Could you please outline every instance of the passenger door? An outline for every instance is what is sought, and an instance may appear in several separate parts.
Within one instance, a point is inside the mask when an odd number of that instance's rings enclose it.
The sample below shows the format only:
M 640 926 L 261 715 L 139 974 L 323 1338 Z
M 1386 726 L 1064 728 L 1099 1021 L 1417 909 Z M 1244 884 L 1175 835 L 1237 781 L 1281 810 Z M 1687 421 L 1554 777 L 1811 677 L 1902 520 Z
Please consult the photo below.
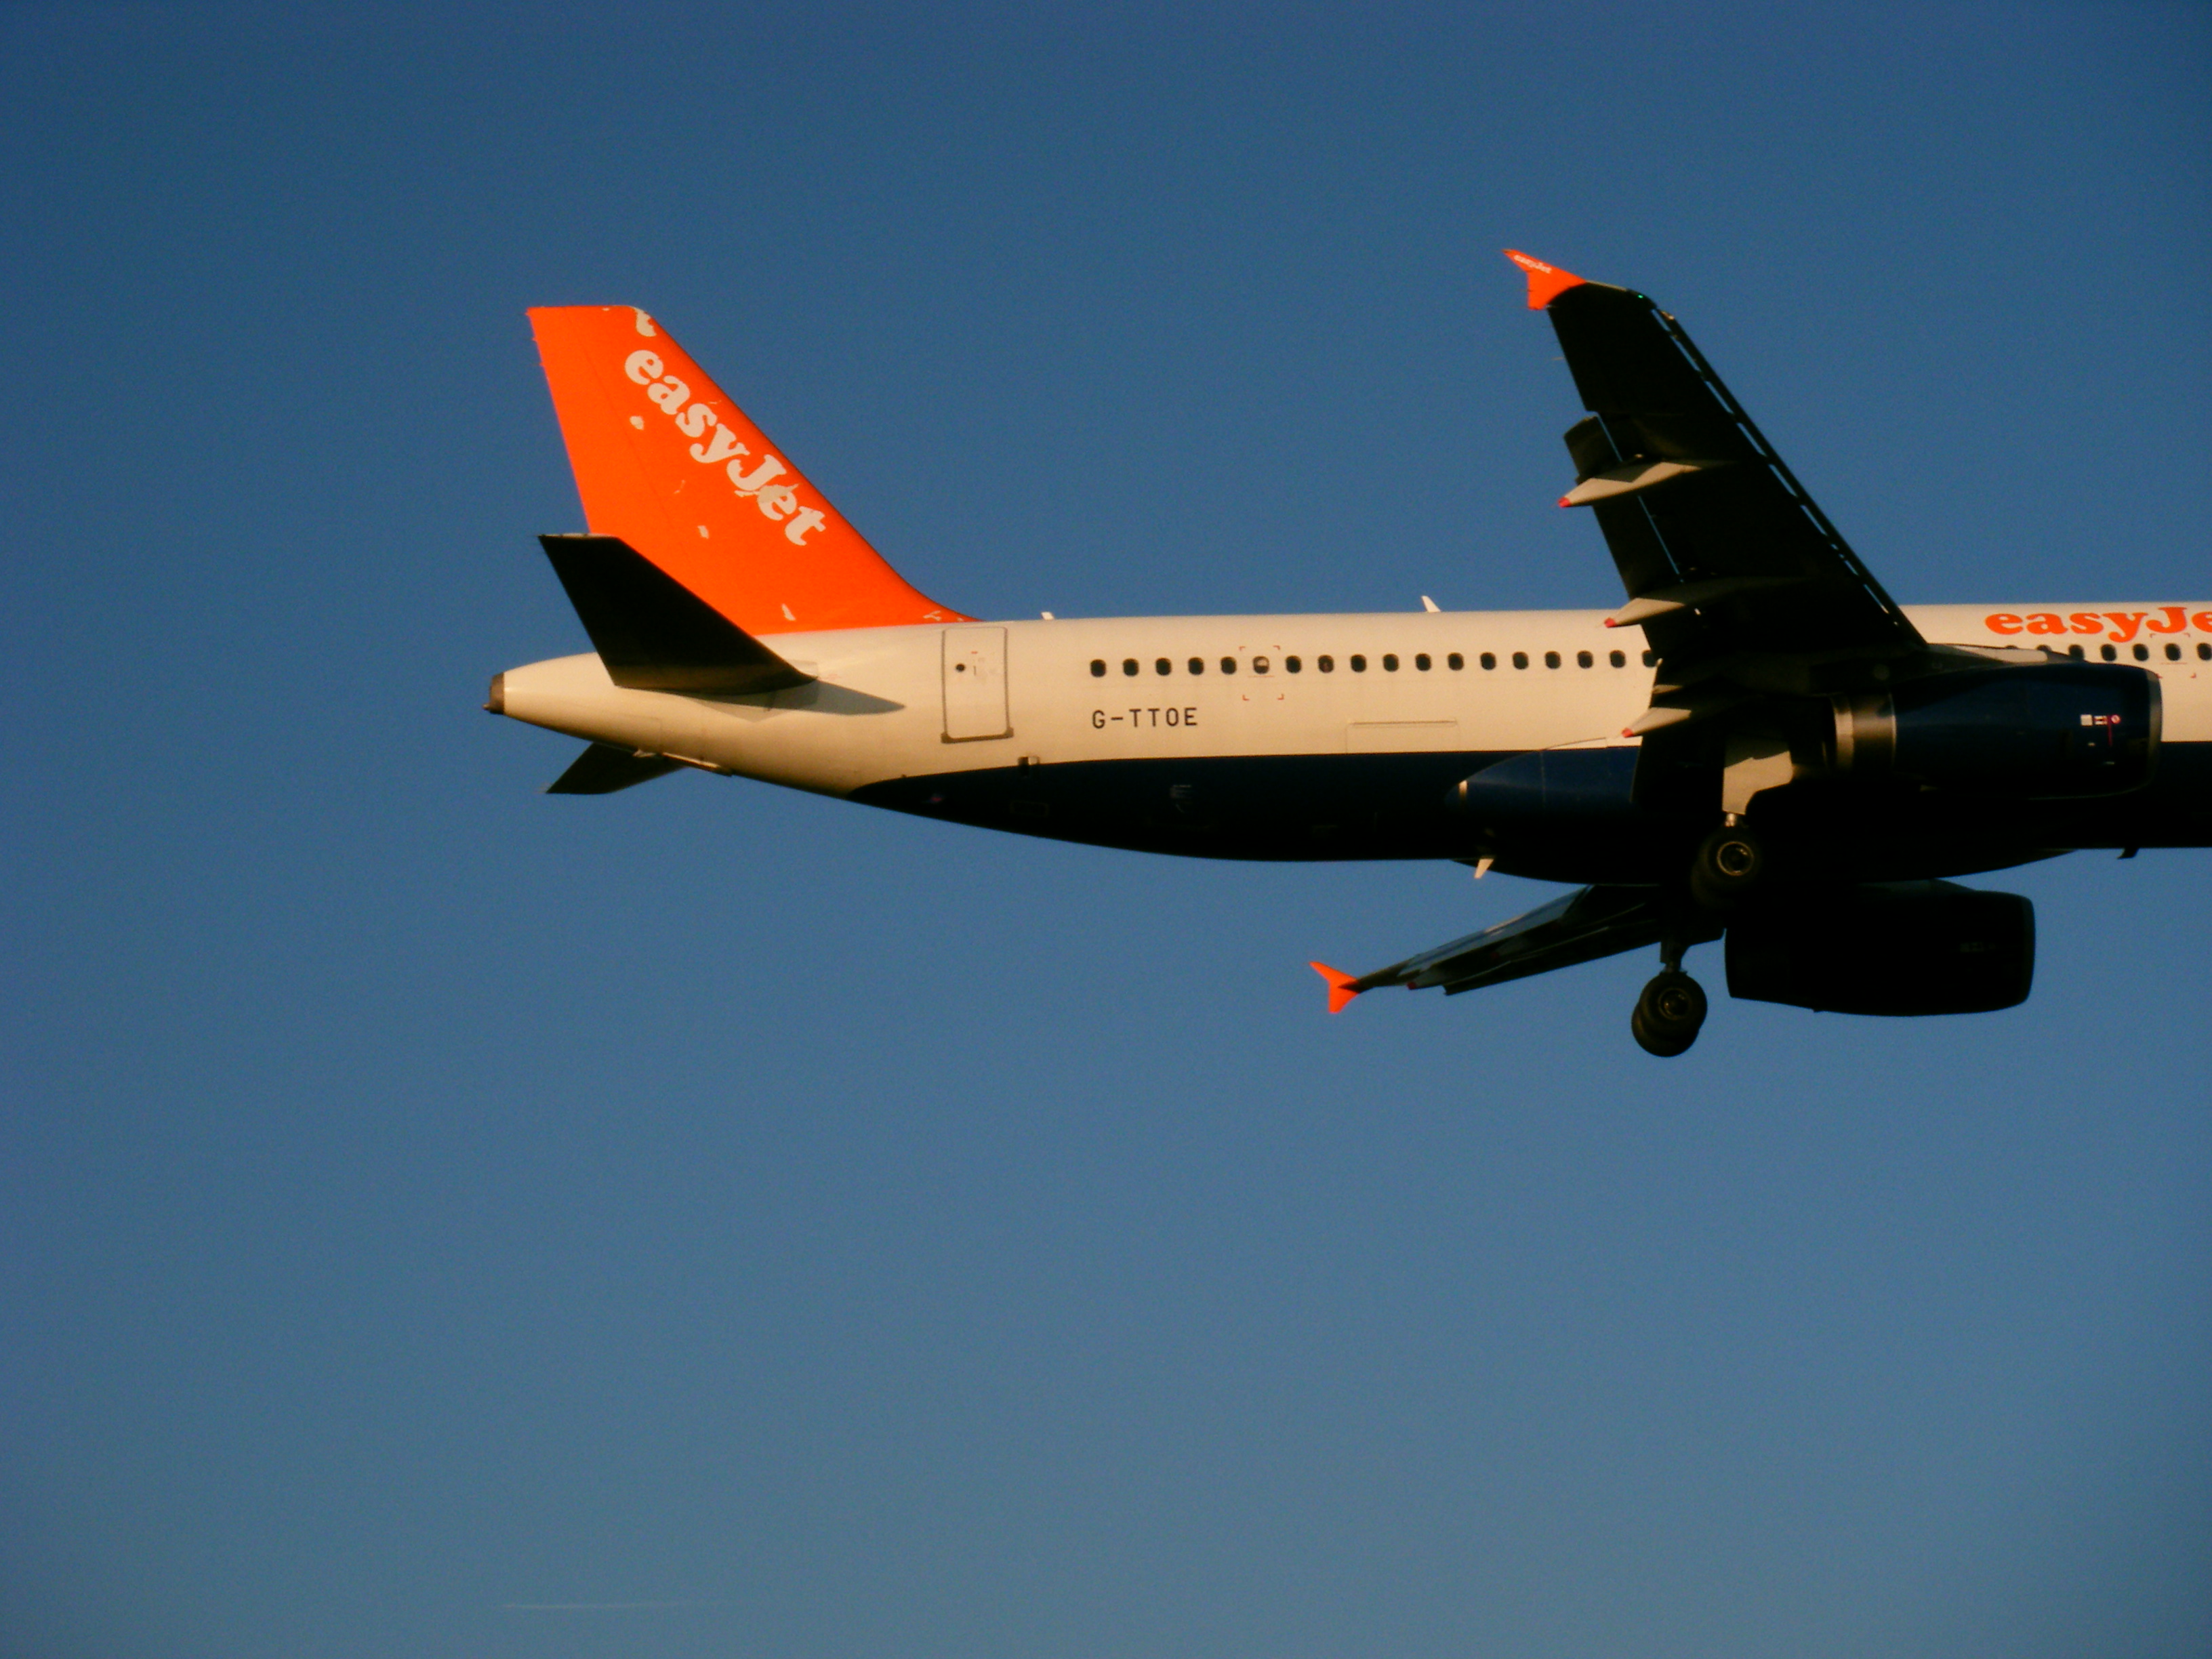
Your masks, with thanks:
M 943 631 L 942 678 L 945 741 L 953 742 L 1004 738 L 1011 735 L 1006 676 L 1006 628 L 984 625 L 948 628 Z

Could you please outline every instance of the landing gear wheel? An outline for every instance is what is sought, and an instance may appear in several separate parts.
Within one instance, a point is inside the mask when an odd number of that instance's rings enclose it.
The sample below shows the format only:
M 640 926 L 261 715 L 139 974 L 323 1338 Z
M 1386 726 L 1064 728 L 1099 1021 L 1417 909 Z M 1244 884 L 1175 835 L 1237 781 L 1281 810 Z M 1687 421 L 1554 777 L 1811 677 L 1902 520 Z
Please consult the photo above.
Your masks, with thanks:
M 1685 1052 L 1694 1043 L 1708 1012 L 1705 994 L 1696 981 L 1680 971 L 1671 970 L 1659 974 L 1644 987 L 1632 1016 L 1632 1031 L 1637 1042 L 1648 1053 L 1658 1057 L 1674 1057 Z
M 1759 882 L 1765 872 L 1766 854 L 1759 836 L 1746 829 L 1731 826 L 1715 830 L 1700 844 L 1692 863 L 1690 878 L 1691 893 L 1699 904 L 1711 910 L 1732 908 Z

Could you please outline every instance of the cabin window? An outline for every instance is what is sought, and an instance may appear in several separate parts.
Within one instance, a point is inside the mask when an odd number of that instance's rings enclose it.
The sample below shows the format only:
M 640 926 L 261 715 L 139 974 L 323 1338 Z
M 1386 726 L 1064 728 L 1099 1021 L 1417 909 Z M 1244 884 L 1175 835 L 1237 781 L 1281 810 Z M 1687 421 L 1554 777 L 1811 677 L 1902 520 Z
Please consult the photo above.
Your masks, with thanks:
M 1480 654 L 1480 666 L 1486 671 L 1493 671 L 1497 665 L 1497 659 L 1494 653 L 1486 652 Z
M 2183 653 L 2180 646 L 2177 643 L 2168 643 L 2164 649 L 2168 660 L 2179 661 L 2182 659 Z
M 2133 653 L 2136 660 L 2141 661 L 2148 659 L 2150 654 L 2148 644 L 2137 643 L 2133 649 Z
M 1188 663 L 1188 672 L 1194 676 L 1202 675 L 1205 671 L 1205 659 L 1195 656 L 1189 659 Z
M 1382 659 L 1382 666 L 1386 672 L 1395 672 L 1398 671 L 1400 665 L 1399 659 L 1395 653 L 1386 653 Z
M 2212 643 L 2205 643 L 2200 642 L 2196 649 L 2199 659 L 2212 661 Z
M 1592 653 L 1587 650 L 1577 652 L 1577 660 L 1579 667 L 1587 669 L 1594 666 L 1594 658 Z
M 1641 662 L 1643 666 L 1649 668 L 1656 666 L 1659 659 L 1657 652 L 1647 649 L 1641 653 Z
M 1609 653 L 1608 659 L 1611 666 L 1616 669 L 1626 667 L 1626 659 L 1625 653 L 1617 649 Z
M 1286 672 L 1294 674 L 1301 672 L 1303 665 L 1301 658 L 1296 655 L 1291 655 L 1285 658 L 1284 666 Z
M 1364 654 L 1353 654 L 1348 659 L 1351 669 L 1355 672 L 1364 672 L 1367 666 L 1367 660 Z
M 1529 664 L 1529 659 L 1526 652 L 1516 652 L 1512 653 L 1511 660 L 1514 667 L 1517 670 L 1526 670 Z
M 1547 669 L 1558 669 L 1561 665 L 1560 653 L 1556 651 L 1547 651 L 1543 657 Z
M 1418 653 L 1414 659 L 1415 668 L 1420 672 L 1429 672 L 1432 665 L 1431 656 L 1426 653 Z
M 1446 660 L 1448 667 L 1454 672 L 1463 671 L 1465 665 L 1465 659 L 1462 653 L 1455 652 L 1449 654 Z
M 1107 672 L 1107 665 L 1103 659 L 1093 659 L 1090 665 L 1091 674 L 1095 678 L 1103 678 Z
M 1155 665 L 1155 672 L 1161 677 L 1169 676 L 1172 671 L 1171 659 L 1163 657 L 1157 659 Z
M 1319 672 L 1325 673 L 1333 672 L 1334 666 L 1334 659 L 1331 656 L 1325 653 L 1316 658 L 1316 666 Z
M 1257 655 L 1252 660 L 1252 670 L 1256 674 L 1266 674 L 1269 669 L 1269 659 L 1263 655 Z
M 2115 645 L 2108 643 L 2100 647 L 2100 654 L 2103 660 L 2109 662 L 2117 660 L 2118 653 Z
M 1226 675 L 1233 675 L 1237 671 L 1237 659 L 1232 656 L 1224 656 L 1219 662 L 1221 672 Z
M 1135 677 L 1139 672 L 1139 665 L 1136 659 L 1127 659 L 1122 665 L 1122 671 L 1126 677 Z

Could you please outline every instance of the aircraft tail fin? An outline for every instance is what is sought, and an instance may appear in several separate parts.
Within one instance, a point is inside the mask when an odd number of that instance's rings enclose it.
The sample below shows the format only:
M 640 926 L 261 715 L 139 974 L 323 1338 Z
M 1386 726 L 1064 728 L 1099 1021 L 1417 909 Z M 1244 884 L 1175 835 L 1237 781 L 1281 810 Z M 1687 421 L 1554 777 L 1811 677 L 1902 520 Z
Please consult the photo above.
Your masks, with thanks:
M 530 318 L 590 530 L 620 539 L 750 635 L 969 620 L 933 602 L 906 582 L 651 318 L 635 307 L 586 306 L 532 309 Z

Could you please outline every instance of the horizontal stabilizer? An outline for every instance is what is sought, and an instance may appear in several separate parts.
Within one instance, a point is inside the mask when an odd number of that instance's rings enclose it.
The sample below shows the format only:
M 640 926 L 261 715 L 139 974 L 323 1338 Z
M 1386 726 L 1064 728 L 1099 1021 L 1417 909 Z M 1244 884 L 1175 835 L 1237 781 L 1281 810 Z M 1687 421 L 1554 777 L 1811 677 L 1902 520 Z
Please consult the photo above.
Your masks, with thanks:
M 615 536 L 545 535 L 538 538 L 613 683 L 627 688 L 711 696 L 757 694 L 797 687 L 812 680 Z
M 681 768 L 684 763 L 659 755 L 640 754 L 629 747 L 594 742 L 544 792 L 548 793 L 604 794 L 617 792 L 665 775 Z

